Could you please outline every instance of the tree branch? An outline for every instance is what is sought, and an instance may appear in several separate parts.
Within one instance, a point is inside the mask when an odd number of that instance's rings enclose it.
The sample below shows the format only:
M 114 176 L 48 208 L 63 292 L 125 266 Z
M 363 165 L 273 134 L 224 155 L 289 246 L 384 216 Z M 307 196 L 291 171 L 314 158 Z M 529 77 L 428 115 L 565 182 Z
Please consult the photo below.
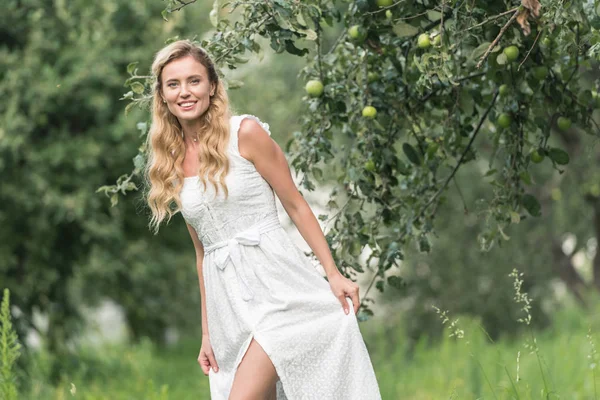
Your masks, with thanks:
M 483 25 L 487 23 L 495 20 L 503 16 L 514 12 L 518 10 L 519 6 L 509 10 L 501 13 L 495 16 L 489 18 L 480 23 L 463 30 L 462 32 L 465 32 L 475 28 Z
M 478 70 L 487 58 L 492 50 L 494 48 L 510 25 L 515 21 L 521 10 L 517 9 L 509 20 L 501 29 L 499 33 L 492 43 L 490 45 L 476 66 Z
M 462 153 L 456 166 L 437 192 L 436 192 L 416 215 L 412 220 L 413 223 L 424 215 L 425 212 L 429 207 L 440 195 L 446 188 L 451 180 L 453 179 L 456 173 L 462 164 L 462 162 L 470 149 L 482 126 L 489 113 L 493 107 L 497 99 L 499 93 L 496 88 L 492 101 L 480 119 L 478 125 L 473 133 L 469 142 Z M 363 303 L 374 283 L 378 275 L 379 269 L 374 274 L 367 289 L 362 297 L 364 299 L 360 302 L 359 309 L 362 307 Z M 406 230 L 400 235 L 399 241 L 402 241 L 406 235 Z

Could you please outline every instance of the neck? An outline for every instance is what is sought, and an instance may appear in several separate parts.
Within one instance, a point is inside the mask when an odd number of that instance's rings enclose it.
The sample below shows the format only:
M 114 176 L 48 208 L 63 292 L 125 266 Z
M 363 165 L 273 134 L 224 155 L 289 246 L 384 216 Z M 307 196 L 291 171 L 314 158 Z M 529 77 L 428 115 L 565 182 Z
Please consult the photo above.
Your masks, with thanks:
M 200 124 L 198 120 L 192 121 L 183 121 L 179 120 L 182 129 L 185 143 L 193 143 L 198 137 L 198 133 L 200 129 Z

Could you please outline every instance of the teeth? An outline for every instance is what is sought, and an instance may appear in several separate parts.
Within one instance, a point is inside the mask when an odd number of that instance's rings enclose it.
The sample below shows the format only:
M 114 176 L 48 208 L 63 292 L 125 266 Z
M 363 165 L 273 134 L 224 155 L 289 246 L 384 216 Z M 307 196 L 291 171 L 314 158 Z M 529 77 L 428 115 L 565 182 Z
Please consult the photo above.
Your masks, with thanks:
M 181 103 L 181 106 L 186 107 L 194 104 L 194 102 L 190 102 L 186 103 Z

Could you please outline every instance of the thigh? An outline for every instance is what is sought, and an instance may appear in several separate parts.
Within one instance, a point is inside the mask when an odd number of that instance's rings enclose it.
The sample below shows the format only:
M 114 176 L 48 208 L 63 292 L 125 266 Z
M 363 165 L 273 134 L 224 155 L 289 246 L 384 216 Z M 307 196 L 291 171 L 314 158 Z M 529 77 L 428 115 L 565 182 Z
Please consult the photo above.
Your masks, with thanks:
M 275 399 L 275 385 L 278 379 L 276 371 L 270 359 L 259 344 L 253 338 L 248 348 L 237 369 L 229 398 L 229 400 L 254 400 Z

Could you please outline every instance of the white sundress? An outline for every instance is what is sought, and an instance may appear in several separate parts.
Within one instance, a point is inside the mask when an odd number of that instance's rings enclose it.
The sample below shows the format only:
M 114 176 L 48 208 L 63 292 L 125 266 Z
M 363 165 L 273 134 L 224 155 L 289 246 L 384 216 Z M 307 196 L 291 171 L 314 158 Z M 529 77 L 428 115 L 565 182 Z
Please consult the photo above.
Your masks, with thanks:
M 252 163 L 240 155 L 238 148 L 238 128 L 245 117 L 256 120 L 270 135 L 269 126 L 252 115 L 231 116 L 229 149 L 230 171 L 226 179 L 229 195 L 226 200 L 221 189 L 216 197 L 212 184 L 208 183 L 206 191 L 198 177 L 186 177 L 180 194 L 183 217 L 196 231 L 204 247 L 203 273 L 205 289 L 208 332 L 219 370 L 209 372 L 210 393 L 213 400 L 228 400 L 236 370 L 253 337 L 271 359 L 279 378 L 277 382 L 277 400 L 380 400 L 381 396 L 372 364 L 355 316 L 350 298 L 346 298 L 350 312 L 346 316 L 340 303 L 331 290 L 329 284 L 291 239 L 279 222 L 273 189 L 257 171 Z

